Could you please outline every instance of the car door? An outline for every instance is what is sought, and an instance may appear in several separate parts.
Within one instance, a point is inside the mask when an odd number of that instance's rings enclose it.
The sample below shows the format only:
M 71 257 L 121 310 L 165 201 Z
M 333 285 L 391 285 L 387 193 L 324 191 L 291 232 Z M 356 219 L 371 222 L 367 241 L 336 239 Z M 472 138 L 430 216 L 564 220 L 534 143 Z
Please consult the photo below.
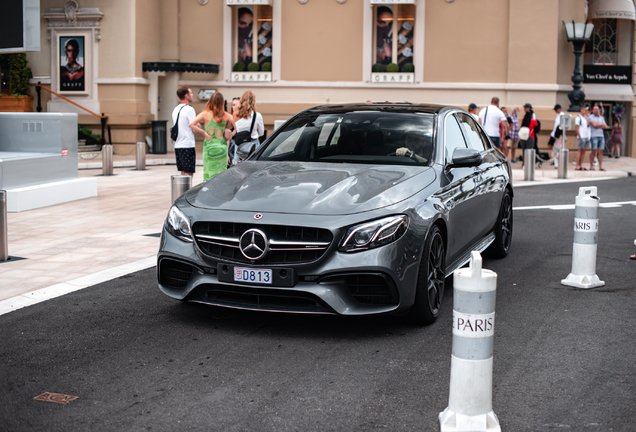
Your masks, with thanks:
M 482 163 L 475 170 L 475 198 L 471 200 L 474 207 L 474 237 L 475 241 L 484 236 L 493 229 L 499 210 L 504 182 L 502 174 L 502 160 L 496 156 L 497 151 L 485 134 L 470 115 L 459 112 L 457 116 L 469 147 L 480 151 L 482 158 Z
M 443 127 L 444 168 L 440 177 L 441 187 L 437 196 L 447 212 L 448 231 L 447 246 L 447 265 L 450 265 L 464 253 L 466 248 L 473 244 L 476 234 L 472 220 L 474 216 L 474 207 L 471 202 L 474 198 L 474 192 L 476 187 L 475 178 L 475 167 L 449 167 L 454 150 L 460 148 L 466 149 L 468 146 L 457 117 L 450 113 L 445 116 Z

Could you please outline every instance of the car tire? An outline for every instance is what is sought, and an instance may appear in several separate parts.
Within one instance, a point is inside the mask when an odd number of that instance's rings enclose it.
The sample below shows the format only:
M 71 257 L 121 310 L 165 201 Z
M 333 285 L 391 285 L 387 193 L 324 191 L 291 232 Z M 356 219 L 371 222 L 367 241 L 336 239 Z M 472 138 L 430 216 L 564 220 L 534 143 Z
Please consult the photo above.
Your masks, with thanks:
M 507 255 L 511 245 L 513 228 L 513 220 L 512 197 L 508 189 L 506 189 L 503 196 L 500 209 L 495 227 L 495 239 L 488 251 L 493 258 L 503 258 Z
M 433 226 L 426 240 L 420 264 L 414 304 L 406 318 L 412 323 L 425 325 L 432 324 L 436 319 L 439 313 L 443 299 L 445 283 L 445 248 L 443 239 L 440 231 L 437 226 Z

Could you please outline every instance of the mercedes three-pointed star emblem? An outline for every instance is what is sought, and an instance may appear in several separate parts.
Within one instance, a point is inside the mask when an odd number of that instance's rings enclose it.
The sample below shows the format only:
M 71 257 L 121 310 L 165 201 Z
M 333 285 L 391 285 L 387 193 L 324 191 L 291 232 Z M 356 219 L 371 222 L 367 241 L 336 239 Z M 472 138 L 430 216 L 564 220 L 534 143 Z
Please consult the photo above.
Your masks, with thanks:
M 240 238 L 239 247 L 241 252 L 247 259 L 255 261 L 265 256 L 269 250 L 269 242 L 265 234 L 261 231 L 257 229 L 249 229 L 243 233 L 243 234 Z

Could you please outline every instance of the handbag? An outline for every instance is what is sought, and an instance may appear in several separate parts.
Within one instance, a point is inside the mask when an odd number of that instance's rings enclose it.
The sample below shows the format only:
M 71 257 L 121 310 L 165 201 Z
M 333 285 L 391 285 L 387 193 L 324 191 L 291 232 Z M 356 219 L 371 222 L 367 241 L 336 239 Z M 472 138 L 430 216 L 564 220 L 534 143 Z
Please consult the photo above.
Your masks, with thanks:
M 250 129 L 246 131 L 237 132 L 234 136 L 234 141 L 237 146 L 241 144 L 246 142 L 251 141 L 251 136 L 254 126 L 256 117 L 256 113 L 254 110 Z
M 520 140 L 528 140 L 530 133 L 529 128 L 526 126 L 522 126 L 519 130 L 518 134 Z
M 178 123 L 181 110 L 187 105 L 183 105 L 185 106 L 182 106 L 178 113 L 177 119 L 174 126 L 171 128 L 170 135 L 172 140 L 176 142 L 176 141 L 178 137 L 179 130 L 178 127 Z

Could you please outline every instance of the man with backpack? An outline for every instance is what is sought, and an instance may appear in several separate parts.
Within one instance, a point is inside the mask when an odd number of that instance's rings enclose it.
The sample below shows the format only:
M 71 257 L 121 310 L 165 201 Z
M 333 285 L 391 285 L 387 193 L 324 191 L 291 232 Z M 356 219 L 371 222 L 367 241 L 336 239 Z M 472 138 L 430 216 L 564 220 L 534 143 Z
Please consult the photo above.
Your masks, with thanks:
M 174 145 L 177 168 L 181 173 L 181 175 L 188 175 L 193 176 L 195 171 L 196 159 L 195 140 L 193 130 L 189 127 L 189 123 L 196 117 L 196 113 L 194 109 L 190 104 L 193 99 L 193 94 L 191 90 L 188 86 L 180 86 L 177 90 L 177 95 L 180 100 L 180 104 L 175 107 L 172 114 L 172 118 L 174 126 L 171 130 L 171 137 L 175 143 Z

